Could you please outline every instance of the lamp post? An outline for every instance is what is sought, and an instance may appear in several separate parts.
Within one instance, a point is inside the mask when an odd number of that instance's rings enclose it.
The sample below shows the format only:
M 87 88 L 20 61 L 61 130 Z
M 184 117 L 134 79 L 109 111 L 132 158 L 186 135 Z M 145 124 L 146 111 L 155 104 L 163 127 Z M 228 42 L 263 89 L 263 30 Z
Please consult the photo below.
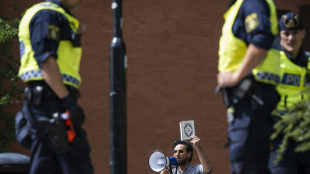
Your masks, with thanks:
M 112 2 L 113 18 L 113 37 L 111 42 L 110 57 L 110 166 L 111 174 L 127 174 L 127 130 L 126 107 L 126 69 L 127 65 L 126 60 L 126 51 L 125 44 L 122 38 L 122 0 L 115 0 Z

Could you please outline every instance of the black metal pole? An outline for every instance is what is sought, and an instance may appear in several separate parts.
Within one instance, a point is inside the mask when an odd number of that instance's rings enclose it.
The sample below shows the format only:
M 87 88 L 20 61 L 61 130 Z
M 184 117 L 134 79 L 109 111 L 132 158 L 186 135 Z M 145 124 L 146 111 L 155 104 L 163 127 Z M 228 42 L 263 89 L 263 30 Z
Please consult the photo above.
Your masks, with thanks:
M 115 0 L 112 2 L 113 18 L 113 38 L 111 42 L 110 59 L 110 166 L 111 174 L 127 174 L 127 130 L 126 107 L 126 51 L 125 44 L 122 38 L 122 0 Z

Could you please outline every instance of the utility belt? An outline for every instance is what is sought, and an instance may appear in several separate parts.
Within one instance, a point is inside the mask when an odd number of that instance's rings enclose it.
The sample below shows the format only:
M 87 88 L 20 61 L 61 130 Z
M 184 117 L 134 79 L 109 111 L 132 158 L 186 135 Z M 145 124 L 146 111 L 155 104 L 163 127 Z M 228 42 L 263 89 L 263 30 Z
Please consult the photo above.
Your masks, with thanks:
M 221 88 L 220 90 L 222 94 L 223 101 L 227 108 L 237 105 L 241 100 L 247 99 L 251 100 L 252 99 L 260 106 L 264 105 L 264 101 L 262 99 L 263 90 L 267 88 L 271 88 L 275 89 L 275 87 L 276 86 L 265 83 L 258 82 L 254 79 L 253 75 L 245 78 L 235 86 L 233 87 L 225 88 Z
M 74 129 L 70 119 L 65 119 L 62 115 L 67 113 L 63 113 L 59 115 L 56 115 L 52 118 L 46 118 L 42 117 L 37 120 L 32 119 L 28 109 L 21 111 L 16 114 L 15 119 L 15 133 L 17 141 L 24 147 L 29 150 L 31 149 L 31 143 L 32 139 L 31 136 L 34 135 L 40 138 L 47 138 L 47 143 L 49 147 L 58 153 L 65 153 L 71 149 L 71 144 L 74 140 L 76 136 L 75 129 Z M 36 127 L 37 131 L 32 133 L 31 128 L 27 122 L 31 122 L 30 126 L 31 125 Z M 49 130 L 46 135 L 44 131 L 47 126 Z
M 44 82 L 40 81 L 36 82 L 27 82 L 28 86 L 25 90 L 25 99 L 26 105 L 23 110 L 16 115 L 16 136 L 19 143 L 25 148 L 30 149 L 31 145 L 31 135 L 33 134 L 40 138 L 45 138 L 45 135 L 41 134 L 46 131 L 40 131 L 41 129 L 44 130 L 48 127 L 49 130 L 46 137 L 49 147 L 58 153 L 64 153 L 71 149 L 70 143 L 74 141 L 75 135 L 75 131 L 71 121 L 68 116 L 64 117 L 66 113 L 51 113 L 51 118 L 41 117 L 36 119 L 32 116 L 32 112 L 29 108 L 29 105 L 41 106 L 39 105 L 43 104 L 48 104 L 54 102 L 60 102 L 60 100 L 57 96 L 48 85 Z M 70 86 L 66 86 L 70 93 L 78 99 L 79 97 L 79 93 L 77 89 Z M 38 131 L 31 133 L 30 129 L 29 125 L 33 126 Z M 27 124 L 28 121 L 31 124 Z
M 50 87 L 43 81 L 29 81 L 31 82 L 27 82 L 28 87 L 25 88 L 25 92 L 24 98 L 27 103 L 33 105 L 39 105 L 43 103 L 56 102 L 60 102 L 60 100 L 58 97 Z M 67 85 L 65 85 L 68 90 L 76 99 L 77 100 L 80 96 L 79 91 L 75 88 L 71 86 Z

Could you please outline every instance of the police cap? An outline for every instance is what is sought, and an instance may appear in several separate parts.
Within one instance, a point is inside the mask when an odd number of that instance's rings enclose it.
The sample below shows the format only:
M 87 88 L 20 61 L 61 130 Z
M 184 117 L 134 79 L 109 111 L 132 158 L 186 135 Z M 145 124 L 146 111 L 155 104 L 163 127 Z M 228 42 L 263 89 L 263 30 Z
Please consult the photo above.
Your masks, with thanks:
M 300 30 L 304 29 L 302 22 L 299 15 L 292 12 L 288 12 L 290 13 L 287 13 L 283 15 L 282 16 L 279 22 L 279 29 L 282 30 Z

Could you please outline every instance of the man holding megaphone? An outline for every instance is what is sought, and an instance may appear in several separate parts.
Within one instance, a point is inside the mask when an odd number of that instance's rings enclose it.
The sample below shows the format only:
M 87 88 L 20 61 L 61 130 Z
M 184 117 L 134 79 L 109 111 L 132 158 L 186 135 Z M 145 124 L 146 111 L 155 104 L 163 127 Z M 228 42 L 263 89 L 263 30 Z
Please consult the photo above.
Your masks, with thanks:
M 191 136 L 191 140 L 189 141 L 183 141 L 179 140 L 175 141 L 172 147 L 173 156 L 177 159 L 177 167 L 173 169 L 172 168 L 172 173 L 175 174 L 211 174 L 212 172 L 212 165 L 207 156 L 203 151 L 200 145 L 200 138 L 196 136 Z M 193 165 L 189 163 L 192 161 L 193 155 L 193 146 L 196 151 L 198 155 L 200 162 L 200 164 Z M 166 168 L 159 173 L 161 174 L 170 174 L 169 169 Z

